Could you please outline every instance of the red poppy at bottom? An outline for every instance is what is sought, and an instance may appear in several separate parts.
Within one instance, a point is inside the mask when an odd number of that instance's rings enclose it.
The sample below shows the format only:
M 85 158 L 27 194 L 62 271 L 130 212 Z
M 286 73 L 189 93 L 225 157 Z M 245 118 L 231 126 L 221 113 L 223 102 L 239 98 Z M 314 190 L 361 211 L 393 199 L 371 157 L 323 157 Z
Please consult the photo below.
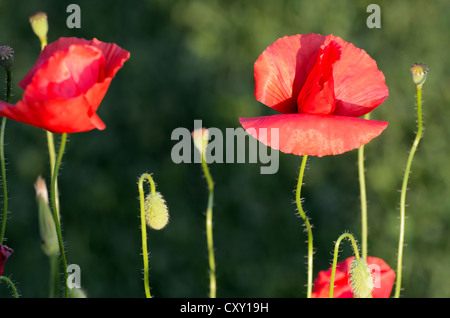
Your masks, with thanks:
M 0 276 L 2 275 L 4 268 L 6 262 L 10 256 L 13 252 L 13 249 L 10 248 L 4 245 L 0 244 Z
M 368 256 L 367 263 L 372 275 L 374 282 L 374 287 L 372 291 L 372 298 L 389 298 L 395 281 L 395 272 L 380 258 Z M 355 257 L 351 257 L 337 264 L 336 268 L 333 298 L 353 298 L 352 288 L 351 287 L 349 274 L 352 262 Z M 329 298 L 330 287 L 331 269 L 319 272 L 318 276 L 314 283 L 314 289 L 311 298 Z

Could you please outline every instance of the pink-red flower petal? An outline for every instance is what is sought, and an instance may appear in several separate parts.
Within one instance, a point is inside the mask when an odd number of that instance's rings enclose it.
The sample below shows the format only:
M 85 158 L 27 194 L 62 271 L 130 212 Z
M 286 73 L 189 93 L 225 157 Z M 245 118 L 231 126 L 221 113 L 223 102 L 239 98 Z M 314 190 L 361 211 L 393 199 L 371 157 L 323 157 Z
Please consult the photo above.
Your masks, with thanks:
M 279 114 L 281 115 L 266 116 L 251 118 L 239 118 L 240 122 L 244 129 L 251 135 L 267 146 L 277 149 L 285 153 L 291 153 L 297 155 L 308 155 L 321 157 L 327 155 L 334 155 L 341 154 L 347 151 L 358 148 L 379 135 L 387 126 L 387 122 L 378 121 L 342 116 L 335 116 L 308 114 Z
M 25 90 L 22 100 L 15 105 L 0 102 L 0 115 L 56 133 L 71 133 L 91 130 L 95 128 L 103 130 L 106 126 L 96 113 L 99 106 L 115 74 L 129 57 L 129 53 L 112 43 L 104 43 L 95 39 L 91 41 L 74 38 L 62 38 L 46 46 L 40 55 L 33 68 L 19 84 Z
M 374 279 L 374 288 L 372 291 L 372 298 L 389 298 L 395 281 L 395 272 L 380 258 L 368 256 L 367 259 L 367 263 Z M 336 268 L 333 295 L 334 298 L 354 298 L 349 280 L 349 273 L 352 261 L 355 257 L 351 257 L 337 264 Z M 331 268 L 326 271 L 320 271 L 314 283 L 314 288 L 312 294 L 312 298 L 329 298 L 331 272 Z
M 10 248 L 5 245 L 0 244 L 0 276 L 2 275 L 4 268 L 6 262 L 13 252 L 13 249 Z
M 336 105 L 335 115 L 359 117 L 369 112 L 382 103 L 388 97 L 388 91 L 383 73 L 379 70 L 375 61 L 364 51 L 336 36 L 331 35 L 325 36 L 318 34 L 310 34 L 286 36 L 277 40 L 262 53 L 255 63 L 255 96 L 258 101 L 282 113 L 296 113 L 298 96 L 310 73 L 320 56 L 320 50 L 322 46 L 328 46 L 333 41 L 340 46 L 341 52 L 340 57 L 335 62 L 332 67 Z M 300 110 L 302 105 L 297 105 Z

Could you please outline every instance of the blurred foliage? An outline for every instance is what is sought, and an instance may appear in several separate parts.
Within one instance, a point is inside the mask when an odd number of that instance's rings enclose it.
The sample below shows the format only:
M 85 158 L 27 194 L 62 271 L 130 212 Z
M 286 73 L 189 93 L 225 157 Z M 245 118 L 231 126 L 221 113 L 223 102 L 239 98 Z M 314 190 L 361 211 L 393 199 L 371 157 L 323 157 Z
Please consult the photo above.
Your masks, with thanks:
M 369 255 L 383 258 L 392 268 L 396 268 L 400 187 L 407 155 L 415 133 L 415 90 L 408 67 L 415 62 L 425 63 L 431 68 L 424 89 L 424 115 L 425 133 L 413 163 L 408 200 L 404 264 L 403 297 L 450 297 L 450 276 L 446 274 L 450 264 L 450 175 L 449 156 L 450 80 L 448 0 L 421 1 L 409 0 L 386 1 L 212 0 L 77 1 L 81 8 L 81 29 L 69 29 L 66 25 L 68 1 L 0 0 L 0 43 L 12 46 L 16 50 L 14 72 L 14 102 L 21 98 L 22 90 L 16 85 L 31 68 L 39 53 L 40 46 L 28 23 L 28 17 L 38 11 L 46 11 L 50 20 L 49 42 L 66 35 L 116 43 L 131 52 L 131 58 L 118 73 L 98 110 L 108 129 L 70 135 L 59 178 L 63 230 L 69 262 L 81 267 L 81 284 L 89 297 L 143 297 L 142 266 L 137 179 L 142 172 L 152 172 L 159 191 L 165 196 L 171 215 L 170 224 L 162 231 L 149 231 L 150 269 L 150 286 L 155 297 L 206 297 L 208 293 L 208 265 L 204 223 L 207 198 L 206 183 L 199 164 L 174 164 L 171 159 L 171 132 L 178 127 L 193 129 L 194 119 L 202 119 L 204 127 L 240 127 L 238 117 L 270 114 L 271 110 L 254 99 L 253 63 L 264 49 L 280 37 L 299 33 L 335 34 L 367 51 L 385 74 L 390 97 L 372 113 L 372 118 L 391 122 L 387 130 L 366 147 L 367 188 L 369 201 Z M 215 183 L 214 232 L 219 297 L 304 297 L 306 292 L 306 236 L 295 210 L 294 193 L 301 158 L 281 153 L 279 172 L 272 175 L 260 175 L 260 164 L 211 164 L 210 169 Z M 37 208 L 33 185 L 39 174 L 49 182 L 49 166 L 45 132 L 33 127 L 8 120 L 5 139 L 8 164 L 9 215 L 6 244 L 15 250 L 3 273 L 15 281 L 23 297 L 46 297 L 48 293 L 48 262 L 40 247 Z M 315 272 L 329 268 L 334 241 L 345 231 L 360 235 L 360 204 L 355 150 L 343 155 L 309 159 L 302 192 L 304 207 L 314 226 Z M 366 25 L 367 5 L 377 2 L 381 8 L 382 28 L 370 30 Z M 351 249 L 343 244 L 340 260 L 350 255 Z M 0 297 L 10 297 L 10 291 L 1 284 Z

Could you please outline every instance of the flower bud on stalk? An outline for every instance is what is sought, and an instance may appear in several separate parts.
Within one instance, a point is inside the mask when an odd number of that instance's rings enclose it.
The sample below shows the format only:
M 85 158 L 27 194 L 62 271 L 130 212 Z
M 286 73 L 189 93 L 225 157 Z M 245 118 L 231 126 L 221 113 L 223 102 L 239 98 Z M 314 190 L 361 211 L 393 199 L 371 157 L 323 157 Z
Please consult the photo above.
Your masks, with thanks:
M 374 287 L 373 278 L 368 267 L 366 260 L 363 258 L 355 259 L 351 263 L 350 273 L 350 277 L 353 294 L 355 298 L 372 298 L 371 293 Z
M 155 193 L 147 195 L 145 199 L 145 217 L 147 225 L 153 229 L 158 230 L 164 228 L 167 224 L 169 220 L 169 215 L 167 206 L 165 201 L 163 197 L 160 192 L 155 192 Z
M 41 238 L 41 245 L 44 252 L 47 256 L 55 255 L 59 255 L 59 246 L 55 224 L 50 208 L 48 204 L 48 194 L 46 185 L 44 180 L 39 176 L 35 184 L 36 196 L 37 201 L 38 205 L 39 221 L 39 226 Z
M 199 151 L 202 156 L 204 156 L 205 150 L 208 144 L 209 140 L 209 133 L 208 129 L 204 128 L 200 129 L 197 129 L 192 132 L 192 136 L 195 148 Z

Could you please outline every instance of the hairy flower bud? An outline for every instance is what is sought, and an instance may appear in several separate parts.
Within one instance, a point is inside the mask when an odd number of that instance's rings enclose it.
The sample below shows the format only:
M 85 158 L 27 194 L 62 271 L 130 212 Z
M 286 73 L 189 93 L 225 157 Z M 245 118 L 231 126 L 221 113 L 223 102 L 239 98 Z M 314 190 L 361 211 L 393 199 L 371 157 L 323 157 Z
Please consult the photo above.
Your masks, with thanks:
M 156 230 L 160 230 L 166 226 L 169 220 L 169 215 L 167 206 L 165 201 L 163 197 L 160 192 L 156 192 L 148 195 L 145 199 L 145 218 L 148 226 Z
M 367 264 L 366 260 L 362 258 L 357 259 L 355 258 L 351 264 L 350 273 L 350 277 L 353 294 L 355 298 L 370 298 L 372 297 L 371 293 L 374 287 L 373 278 Z
M 11 47 L 7 45 L 1 45 L 0 48 L 0 66 L 2 66 L 6 71 L 10 71 L 12 66 L 14 62 L 14 49 Z
M 36 195 L 36 199 L 38 204 L 39 226 L 40 233 L 41 239 L 41 246 L 45 254 L 49 256 L 52 255 L 59 255 L 59 246 L 56 229 L 55 223 L 51 212 L 48 203 L 48 193 L 46 185 L 44 180 L 39 176 L 35 184 Z
M 421 87 L 424 83 L 426 79 L 429 69 L 427 65 L 420 63 L 416 63 L 412 65 L 410 69 L 412 74 L 412 79 L 415 85 L 419 87 Z

